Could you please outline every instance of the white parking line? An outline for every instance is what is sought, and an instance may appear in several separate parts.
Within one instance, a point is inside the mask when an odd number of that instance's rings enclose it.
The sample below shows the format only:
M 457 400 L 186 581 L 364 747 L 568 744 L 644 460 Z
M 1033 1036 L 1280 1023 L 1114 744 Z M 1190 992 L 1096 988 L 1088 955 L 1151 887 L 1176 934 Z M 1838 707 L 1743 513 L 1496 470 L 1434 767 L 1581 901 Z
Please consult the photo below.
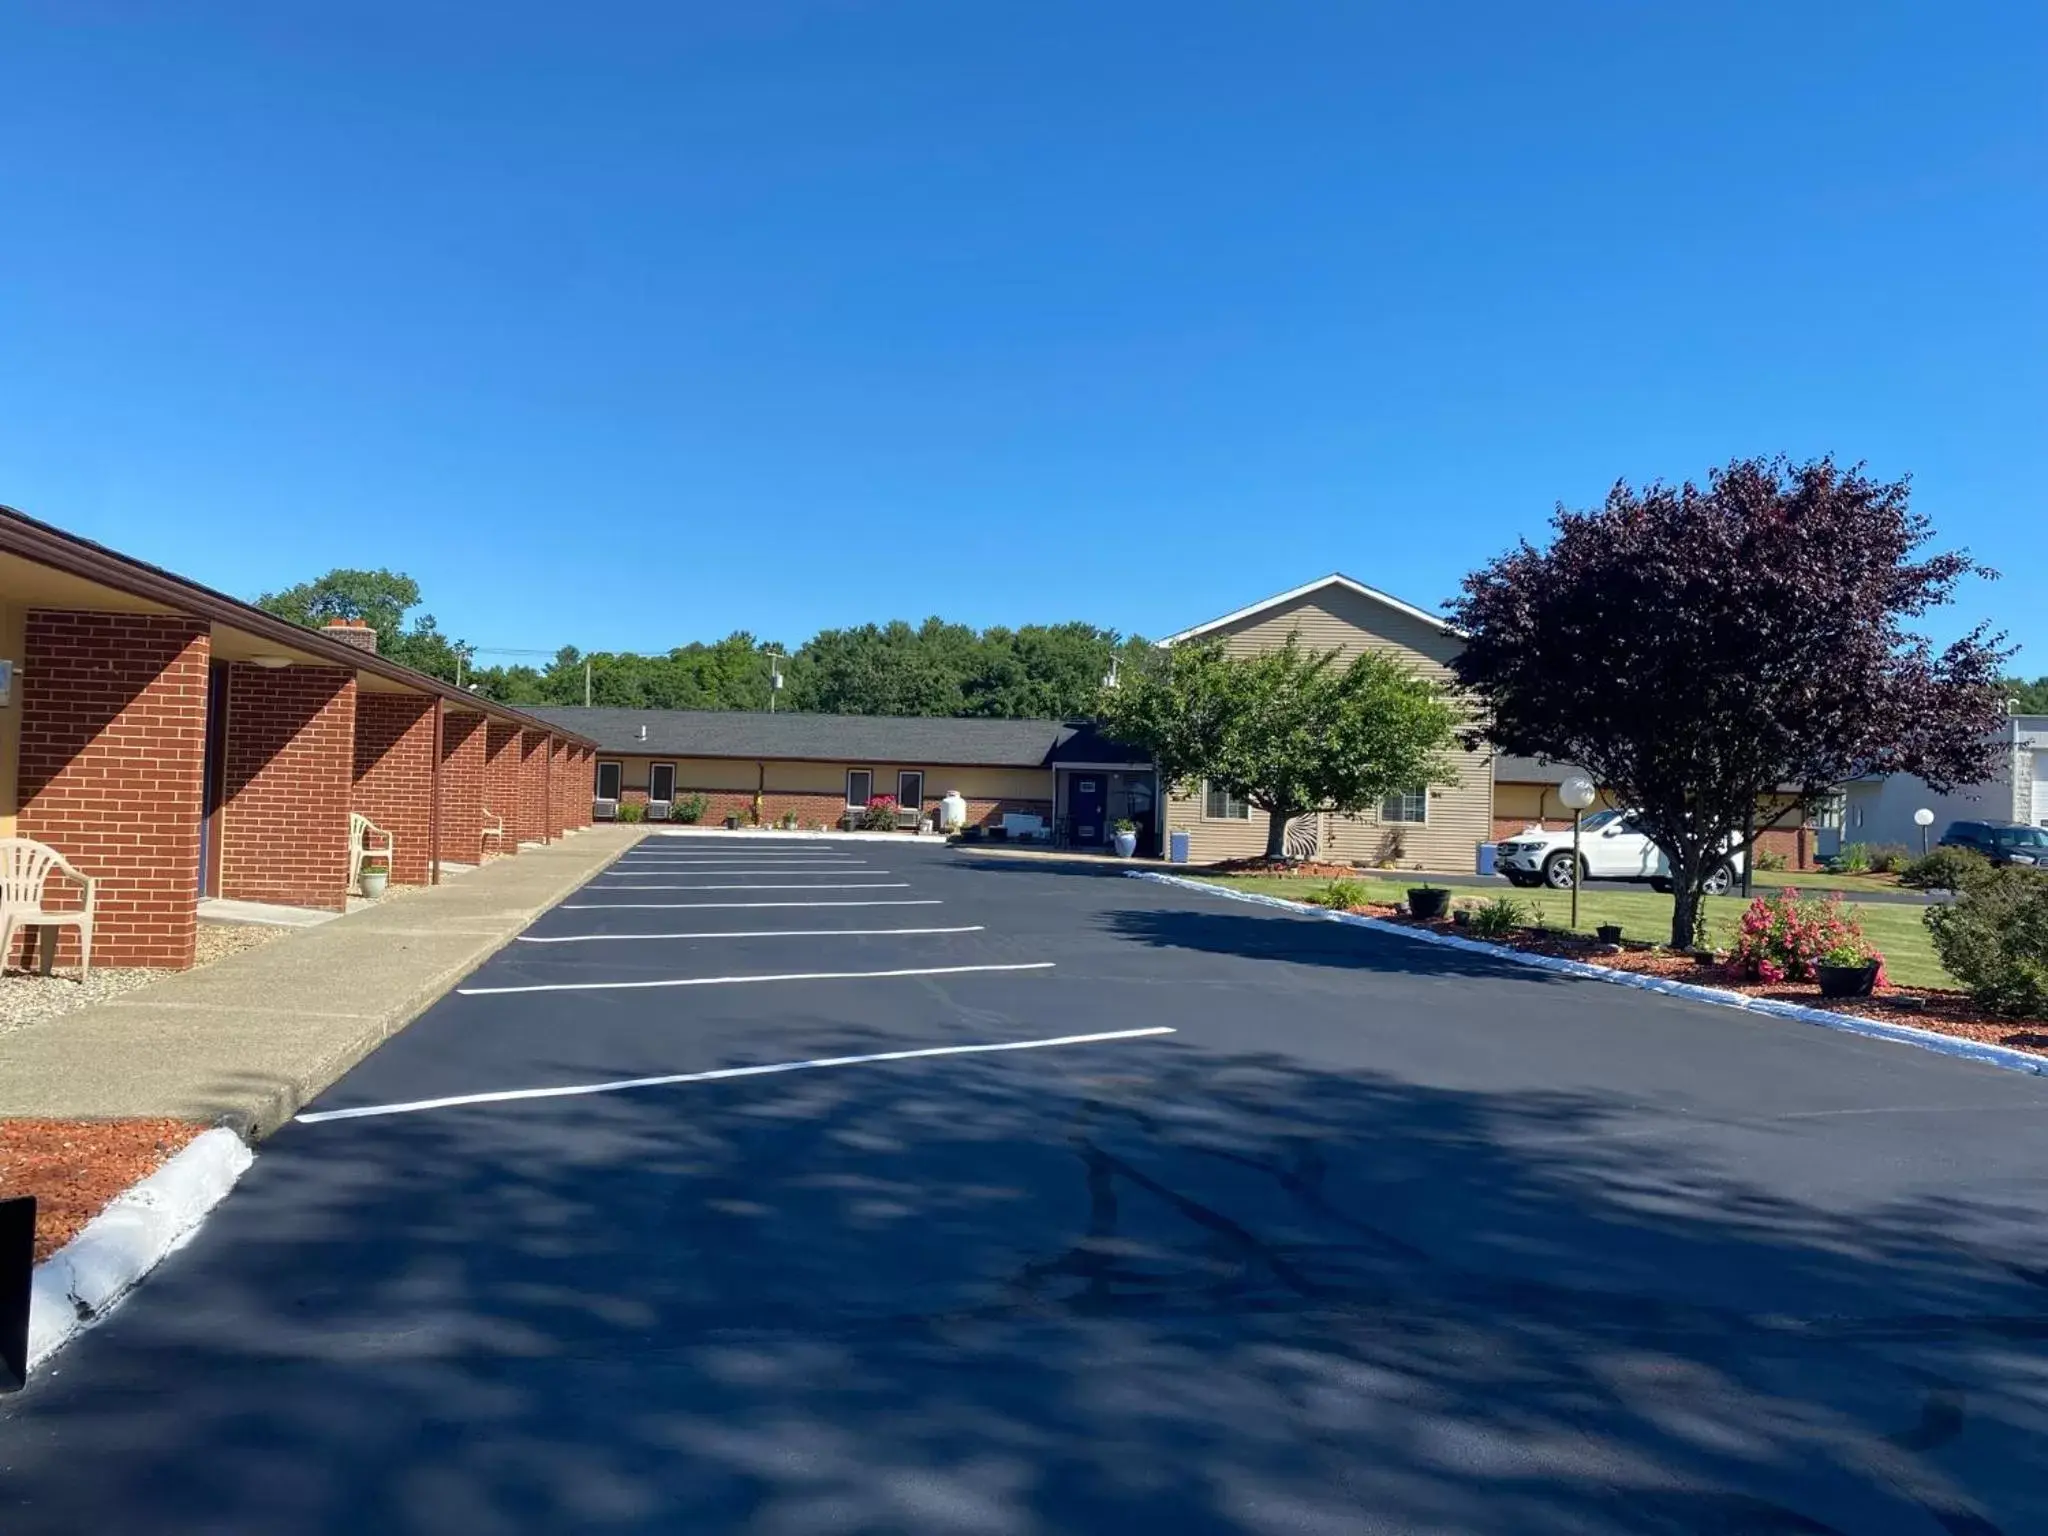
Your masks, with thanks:
M 778 930 L 572 935 L 568 936 L 518 936 L 518 942 L 545 944 L 603 941 L 650 940 L 740 939 L 774 937 L 875 936 L 898 935 L 946 935 L 985 931 L 985 924 L 953 927 L 917 927 L 871 930 Z
M 827 908 L 930 905 L 943 904 L 938 898 L 921 899 L 839 900 L 816 902 L 792 901 L 687 903 L 665 902 L 639 903 L 563 903 L 557 910 L 718 910 L 782 908 Z
M 395 1115 L 462 1106 L 610 1093 L 635 1089 L 744 1078 L 800 1071 L 965 1055 L 1020 1051 L 1156 1037 L 1176 1033 L 1172 1027 L 1154 1027 L 1032 1040 L 924 1048 L 825 1058 L 545 1088 L 497 1091 L 390 1104 L 300 1113 L 296 1118 L 301 1124 Z
M 456 988 L 458 995 L 478 996 L 594 990 L 626 990 L 820 980 L 899 978 L 993 972 L 1016 972 L 1054 968 L 1055 962 L 1036 962 L 862 971 L 719 976 L 608 982 L 572 982 L 490 987 Z
M 605 888 L 613 890 L 652 891 L 721 890 L 837 890 L 898 889 L 909 888 L 909 882 L 822 883 L 790 884 L 752 883 L 732 884 L 617 884 Z
M 609 867 L 613 869 L 640 868 L 704 868 L 746 864 L 755 867 L 842 867 L 848 865 L 863 865 L 868 861 L 848 858 L 784 858 L 767 860 L 734 856 L 716 859 L 676 860 L 619 862 Z
M 738 873 L 794 873 L 813 878 L 836 874 L 852 874 L 861 879 L 887 875 L 894 872 L 883 870 L 850 868 L 845 866 L 819 866 L 734 865 L 700 869 L 638 870 L 611 871 L 594 879 L 593 884 L 614 880 L 635 880 L 690 877 L 705 874 L 720 877 Z

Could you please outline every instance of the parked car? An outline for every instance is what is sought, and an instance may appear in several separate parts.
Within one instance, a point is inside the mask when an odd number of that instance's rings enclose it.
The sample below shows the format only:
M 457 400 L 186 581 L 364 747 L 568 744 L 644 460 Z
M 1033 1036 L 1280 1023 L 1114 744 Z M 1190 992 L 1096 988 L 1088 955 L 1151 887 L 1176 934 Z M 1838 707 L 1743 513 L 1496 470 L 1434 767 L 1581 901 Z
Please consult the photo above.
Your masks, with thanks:
M 1958 821 L 1950 824 L 1940 839 L 1940 846 L 1967 848 L 1982 854 L 1994 864 L 2048 866 L 2048 829 L 2007 821 Z
M 1644 881 L 1663 892 L 1672 888 L 1668 861 L 1629 811 L 1603 810 L 1585 818 L 1581 825 L 1582 878 Z M 1572 886 L 1572 832 L 1568 829 L 1549 831 L 1532 827 L 1497 846 L 1498 867 L 1511 883 L 1523 887 L 1547 885 L 1558 890 Z M 1710 875 L 1704 887 L 1709 894 L 1723 894 L 1737 882 L 1743 856 L 1731 851 Z

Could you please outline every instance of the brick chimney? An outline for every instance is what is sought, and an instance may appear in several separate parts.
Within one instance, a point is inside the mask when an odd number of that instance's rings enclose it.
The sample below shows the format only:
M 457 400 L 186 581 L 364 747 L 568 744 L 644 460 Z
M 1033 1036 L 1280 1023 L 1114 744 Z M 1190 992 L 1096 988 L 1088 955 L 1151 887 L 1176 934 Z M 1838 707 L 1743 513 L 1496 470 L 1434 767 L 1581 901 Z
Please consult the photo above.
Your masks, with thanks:
M 322 632 L 328 637 L 373 654 L 377 652 L 377 633 L 361 619 L 338 618 L 327 621 Z

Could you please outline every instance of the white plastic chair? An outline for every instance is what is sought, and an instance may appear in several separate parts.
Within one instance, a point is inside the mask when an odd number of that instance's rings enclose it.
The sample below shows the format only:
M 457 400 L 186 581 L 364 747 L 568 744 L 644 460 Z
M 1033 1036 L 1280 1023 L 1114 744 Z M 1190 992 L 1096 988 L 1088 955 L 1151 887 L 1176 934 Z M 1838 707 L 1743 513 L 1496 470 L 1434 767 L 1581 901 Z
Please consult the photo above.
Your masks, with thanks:
M 363 863 L 370 857 L 384 857 L 388 863 L 394 862 L 395 842 L 391 834 L 376 826 L 360 813 L 351 813 L 350 824 L 351 871 L 350 884 L 359 886 Z M 373 846 L 372 840 L 382 838 L 381 846 Z
M 501 817 L 493 816 L 486 807 L 482 813 L 481 837 L 479 854 L 480 860 L 484 849 L 481 844 L 487 844 L 494 838 L 497 842 L 502 853 L 504 837 L 504 825 Z
M 17 931 L 70 927 L 78 928 L 81 948 L 80 984 L 89 979 L 90 951 L 95 911 L 96 881 L 81 872 L 54 849 L 28 838 L 0 838 L 0 960 L 10 955 Z M 61 870 L 83 889 L 83 904 L 76 910 L 49 911 L 44 908 L 45 889 L 52 870 Z M 55 949 L 54 936 L 45 942 L 41 957 L 46 975 Z

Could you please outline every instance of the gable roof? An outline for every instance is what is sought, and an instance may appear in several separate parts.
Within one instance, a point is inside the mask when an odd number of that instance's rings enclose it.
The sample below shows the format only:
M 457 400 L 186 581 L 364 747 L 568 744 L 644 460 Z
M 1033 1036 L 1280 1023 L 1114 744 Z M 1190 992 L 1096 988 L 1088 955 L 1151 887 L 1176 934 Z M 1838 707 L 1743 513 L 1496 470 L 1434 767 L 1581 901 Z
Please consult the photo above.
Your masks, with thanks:
M 1165 638 L 1159 644 L 1167 646 L 1212 632 L 1334 586 L 1462 638 L 1464 633 L 1439 615 L 1405 602 L 1340 573 L 1334 572 L 1306 584 L 1272 596 L 1230 613 Z
M 537 707 L 530 711 L 547 721 L 595 738 L 601 751 L 615 755 L 735 758 L 750 760 L 826 761 L 856 766 L 868 763 L 1036 768 L 1061 763 L 1149 765 L 1143 754 L 1107 741 L 1091 722 L 904 716 L 856 716 L 796 712 L 702 711 L 613 708 Z

